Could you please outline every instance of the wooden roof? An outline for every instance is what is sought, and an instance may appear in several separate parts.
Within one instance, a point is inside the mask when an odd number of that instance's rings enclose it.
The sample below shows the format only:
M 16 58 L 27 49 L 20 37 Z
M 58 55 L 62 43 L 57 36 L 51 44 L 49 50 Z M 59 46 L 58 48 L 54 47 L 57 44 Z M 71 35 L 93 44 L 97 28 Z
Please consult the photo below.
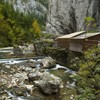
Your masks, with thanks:
M 85 31 L 79 31 L 81 32 L 70 33 L 72 34 L 64 35 L 63 36 L 56 38 L 59 39 L 69 39 L 75 36 L 85 33 Z
M 84 33 L 80 35 L 74 37 L 71 39 L 84 39 L 98 35 L 100 35 L 100 32 L 96 33 Z

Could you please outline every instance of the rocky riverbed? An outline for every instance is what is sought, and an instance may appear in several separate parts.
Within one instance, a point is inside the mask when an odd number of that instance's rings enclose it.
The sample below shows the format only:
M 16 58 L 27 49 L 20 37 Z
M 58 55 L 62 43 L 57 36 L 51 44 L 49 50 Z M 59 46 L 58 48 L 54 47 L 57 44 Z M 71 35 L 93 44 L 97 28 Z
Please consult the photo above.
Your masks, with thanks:
M 0 96 L 0 100 L 58 100 L 74 100 L 75 91 L 74 86 L 75 88 L 75 80 L 71 77 L 76 74 L 76 72 L 72 70 L 58 64 L 57 64 L 55 60 L 50 57 L 35 57 L 33 58 L 20 58 L 0 59 Z

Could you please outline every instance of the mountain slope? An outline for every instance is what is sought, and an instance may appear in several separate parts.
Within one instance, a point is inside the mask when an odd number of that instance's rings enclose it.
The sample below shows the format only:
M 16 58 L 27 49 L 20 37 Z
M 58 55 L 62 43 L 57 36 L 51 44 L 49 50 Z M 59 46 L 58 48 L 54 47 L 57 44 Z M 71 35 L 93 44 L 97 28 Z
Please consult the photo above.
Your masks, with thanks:
M 46 7 L 45 7 L 40 3 L 33 0 L 34 1 L 30 0 L 5 0 L 5 3 L 4 0 L 0 0 L 0 38 L 1 36 L 0 41 L 0 47 L 9 46 L 11 46 L 15 44 L 21 44 L 25 42 L 30 42 L 38 38 L 39 38 L 40 34 L 41 34 L 41 30 L 44 30 L 45 28 L 46 11 Z M 25 6 L 26 9 L 24 9 L 24 4 Z M 39 8 L 44 8 L 42 9 Z M 21 6 L 22 8 L 20 8 Z M 21 9 L 23 8 L 23 10 Z
M 32 13 L 34 13 L 40 16 L 44 16 L 47 10 L 47 8 L 38 1 L 40 0 L 5 0 L 5 2 L 7 2 L 13 5 L 15 11 L 18 10 L 19 10 L 19 12 L 27 14 Z

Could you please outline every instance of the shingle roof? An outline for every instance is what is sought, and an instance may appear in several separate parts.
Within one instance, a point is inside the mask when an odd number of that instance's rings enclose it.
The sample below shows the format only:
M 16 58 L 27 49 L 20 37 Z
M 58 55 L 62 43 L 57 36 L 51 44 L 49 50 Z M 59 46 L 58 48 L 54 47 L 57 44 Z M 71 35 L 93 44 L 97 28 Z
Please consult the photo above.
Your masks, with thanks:
M 72 34 L 64 35 L 63 36 L 56 38 L 58 39 L 67 38 L 65 39 L 71 38 L 78 35 L 85 33 L 85 31 L 79 31 L 81 32 L 70 33 Z

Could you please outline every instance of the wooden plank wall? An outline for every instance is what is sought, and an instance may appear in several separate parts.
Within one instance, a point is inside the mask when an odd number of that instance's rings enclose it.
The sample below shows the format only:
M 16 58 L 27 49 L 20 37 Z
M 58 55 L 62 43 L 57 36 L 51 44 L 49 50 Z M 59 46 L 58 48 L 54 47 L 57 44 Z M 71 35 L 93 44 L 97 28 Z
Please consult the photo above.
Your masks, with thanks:
M 86 50 L 94 46 L 98 46 L 98 42 L 100 41 L 100 34 L 92 37 L 88 37 L 90 38 L 84 40 L 84 46 L 83 50 Z
M 65 48 L 69 48 L 69 40 L 67 39 L 58 39 L 57 41 L 58 47 Z

